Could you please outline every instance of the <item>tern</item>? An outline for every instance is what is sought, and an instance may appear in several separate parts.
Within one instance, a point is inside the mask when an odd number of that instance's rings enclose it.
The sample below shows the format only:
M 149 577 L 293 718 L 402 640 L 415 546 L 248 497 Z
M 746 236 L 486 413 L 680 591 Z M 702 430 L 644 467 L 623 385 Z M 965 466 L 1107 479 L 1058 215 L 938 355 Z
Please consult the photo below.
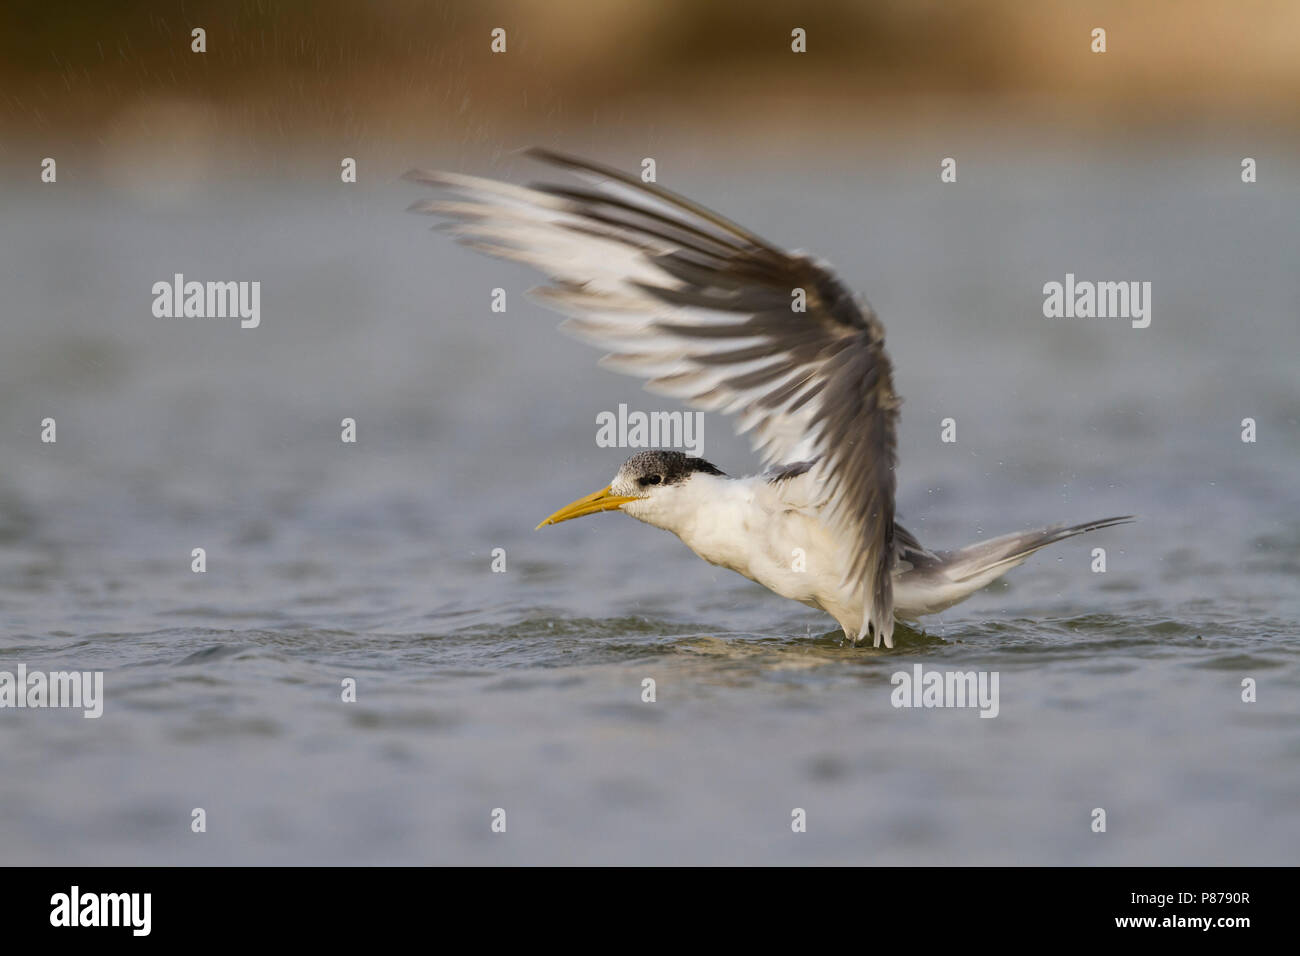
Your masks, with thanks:
M 884 341 L 884 326 L 865 300 L 850 293 L 825 262 L 775 246 L 729 220 L 658 185 L 596 163 L 534 147 L 526 155 L 575 174 L 577 183 L 523 186 L 451 172 L 411 170 L 404 178 L 438 189 L 443 198 L 418 200 L 409 209 L 441 217 L 439 226 L 476 251 L 527 264 L 547 276 L 550 284 L 531 291 L 541 302 L 570 316 L 560 327 L 609 351 L 600 364 L 645 379 L 647 388 L 703 410 L 731 415 L 769 467 L 763 474 L 733 479 L 708 461 L 676 451 L 650 450 L 629 457 L 607 486 L 556 511 L 537 527 L 614 509 L 678 536 L 697 556 L 834 617 L 851 645 L 867 638 L 892 649 L 895 618 L 908 621 L 952 607 L 1055 541 L 1134 520 L 1131 515 L 1009 534 L 952 551 L 929 550 L 895 521 L 896 432 L 900 406 Z

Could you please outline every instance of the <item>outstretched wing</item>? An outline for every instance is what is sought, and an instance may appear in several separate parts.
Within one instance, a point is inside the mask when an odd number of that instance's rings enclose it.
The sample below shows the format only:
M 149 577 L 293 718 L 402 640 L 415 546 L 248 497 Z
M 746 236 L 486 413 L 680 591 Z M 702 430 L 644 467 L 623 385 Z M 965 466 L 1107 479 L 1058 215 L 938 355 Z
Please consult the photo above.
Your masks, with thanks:
M 813 460 L 828 489 L 829 516 L 851 549 L 845 580 L 863 587 L 866 609 L 859 639 L 871 628 L 892 647 L 892 587 L 897 407 L 882 325 L 869 307 L 856 301 L 828 268 L 804 255 L 783 251 L 726 219 L 667 190 L 612 169 L 537 148 L 527 154 L 577 173 L 582 184 L 519 186 L 447 172 L 411 171 L 408 179 L 446 190 L 451 198 L 416 202 L 411 210 L 444 216 L 447 228 L 466 245 L 492 255 L 527 263 L 548 276 L 552 284 L 532 291 L 545 302 L 572 317 L 561 327 L 611 351 L 601 363 L 647 380 L 647 387 L 702 409 L 737 415 L 737 431 L 752 432 L 753 443 L 768 464 Z

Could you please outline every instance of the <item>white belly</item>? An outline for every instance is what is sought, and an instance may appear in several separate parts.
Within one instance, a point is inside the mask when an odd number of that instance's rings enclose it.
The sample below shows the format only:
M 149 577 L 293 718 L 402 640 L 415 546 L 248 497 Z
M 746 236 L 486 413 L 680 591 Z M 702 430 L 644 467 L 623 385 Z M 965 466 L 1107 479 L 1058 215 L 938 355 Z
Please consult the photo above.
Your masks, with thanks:
M 842 584 L 847 557 L 842 546 L 835 541 L 814 510 L 789 507 L 787 502 L 761 486 L 717 502 L 677 532 L 685 544 L 706 561 L 735 571 L 786 598 L 827 611 L 839 621 L 862 620 L 861 600 Z

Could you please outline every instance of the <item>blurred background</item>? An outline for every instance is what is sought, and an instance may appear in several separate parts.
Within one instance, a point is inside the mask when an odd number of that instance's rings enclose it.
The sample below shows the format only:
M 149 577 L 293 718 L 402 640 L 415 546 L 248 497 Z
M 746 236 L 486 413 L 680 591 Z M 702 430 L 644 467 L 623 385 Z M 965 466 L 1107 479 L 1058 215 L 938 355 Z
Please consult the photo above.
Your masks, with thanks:
M 650 146 L 708 135 L 716 141 L 761 146 L 763 155 L 784 159 L 818 143 L 821 152 L 889 150 L 901 137 L 950 138 L 954 121 L 984 131 L 1031 123 L 1033 141 L 1080 145 L 1174 129 L 1207 140 L 1248 128 L 1292 140 L 1300 81 L 1300 8 L 1284 0 L 1173 0 L 1022 3 L 1017 0 L 850 0 L 803 3 L 654 0 L 441 3 L 437 2 L 145 2 L 49 4 L 15 0 L 0 13 L 1 157 L 19 163 L 56 146 L 79 149 L 75 178 L 150 175 L 153 181 L 255 175 L 306 177 L 325 149 L 374 159 L 371 174 L 399 169 L 411 154 L 506 148 L 561 136 L 575 146 L 601 144 L 619 136 Z M 807 54 L 791 55 L 791 29 L 807 30 Z M 490 30 L 506 29 L 507 55 L 490 52 Z M 207 53 L 191 53 L 190 30 L 207 30 Z M 1091 53 L 1091 30 L 1107 30 L 1107 53 Z
M 11 863 L 1292 863 L 1300 849 L 1300 588 L 1300 397 L 1299 5 L 1289 2 L 723 2 L 9 3 L 0 13 L 0 664 L 105 670 L 106 712 L 0 711 L 0 846 Z M 653 156 L 659 180 L 783 245 L 823 255 L 882 315 L 903 399 L 898 501 L 904 524 L 930 547 L 949 548 L 1008 531 L 1136 512 L 1140 523 L 1060 544 L 885 652 L 840 648 L 830 619 L 699 561 L 671 537 L 612 514 L 532 532 L 554 508 L 607 482 L 628 453 L 596 445 L 596 416 L 607 409 L 673 410 L 554 331 L 558 318 L 524 298 L 536 275 L 460 248 L 402 210 L 424 194 L 399 174 L 433 166 L 527 182 L 550 174 L 516 153 L 538 143 L 634 170 Z M 892 709 L 890 675 L 914 665 L 1001 673 L 1001 715 Z M 154 318 L 152 286 L 178 273 L 196 281 L 261 281 L 261 327 L 242 331 L 237 320 Z M 1152 283 L 1152 322 L 1044 319 L 1042 287 L 1066 277 Z M 758 465 L 724 420 L 706 417 L 704 455 L 734 475 Z M 508 839 L 489 832 L 494 807 L 510 811 Z M 790 833 L 791 807 L 809 810 L 808 834 Z M 208 810 L 209 833 L 190 833 L 191 808 Z M 1088 828 L 1099 805 L 1112 819 L 1108 835 Z M 207 573 L 190 572 L 192 548 L 207 548 Z M 1093 547 L 1107 548 L 1107 574 L 1091 573 Z M 345 677 L 358 679 L 358 703 L 340 703 Z M 342 418 L 357 420 L 358 443 L 340 442 Z M 957 418 L 957 444 L 938 440 L 945 417 Z M 942 158 L 957 160 L 957 182 L 939 181 Z M 644 678 L 658 680 L 658 703 L 640 701 Z M 342 158 L 357 160 L 357 183 L 340 181 Z M 57 419 L 58 443 L 40 441 L 44 418 Z M 1259 682 L 1257 703 L 1241 702 L 1242 679 Z M 790 52 L 793 28 L 806 30 L 807 54 Z M 206 29 L 206 54 L 190 52 L 193 28 Z M 41 182 L 43 158 L 57 160 L 57 183 Z M 488 308 L 496 287 L 509 294 L 506 314 Z M 1257 421 L 1258 442 L 1240 441 L 1245 417 Z

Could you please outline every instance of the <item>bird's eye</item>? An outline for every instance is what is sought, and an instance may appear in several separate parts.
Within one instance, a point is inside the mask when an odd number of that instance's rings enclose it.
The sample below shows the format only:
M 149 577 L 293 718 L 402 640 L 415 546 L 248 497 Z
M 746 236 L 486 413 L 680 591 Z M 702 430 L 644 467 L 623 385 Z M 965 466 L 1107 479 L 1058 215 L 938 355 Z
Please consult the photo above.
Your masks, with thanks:
M 639 479 L 639 483 L 643 486 L 653 485 L 657 485 L 661 483 L 662 477 L 658 475 L 652 475 L 648 476 L 645 476 Z

